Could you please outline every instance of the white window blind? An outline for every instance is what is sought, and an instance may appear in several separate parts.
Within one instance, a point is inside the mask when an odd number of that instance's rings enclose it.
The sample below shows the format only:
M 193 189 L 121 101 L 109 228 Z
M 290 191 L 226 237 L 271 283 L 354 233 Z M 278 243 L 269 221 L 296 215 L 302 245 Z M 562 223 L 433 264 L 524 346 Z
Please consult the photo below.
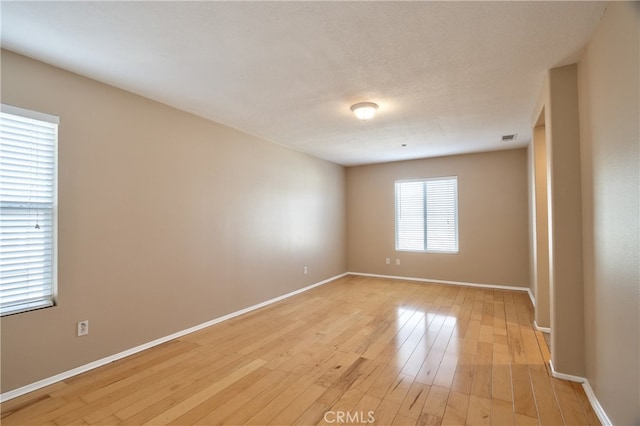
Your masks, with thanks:
M 55 291 L 55 245 L 56 171 L 58 119 L 59 118 L 2 104 L 0 115 L 0 315 L 6 315 L 54 305 Z
M 457 177 L 444 177 L 419 180 L 399 181 L 395 182 L 396 204 L 396 250 L 405 251 L 416 251 L 458 253 L 457 196 Z

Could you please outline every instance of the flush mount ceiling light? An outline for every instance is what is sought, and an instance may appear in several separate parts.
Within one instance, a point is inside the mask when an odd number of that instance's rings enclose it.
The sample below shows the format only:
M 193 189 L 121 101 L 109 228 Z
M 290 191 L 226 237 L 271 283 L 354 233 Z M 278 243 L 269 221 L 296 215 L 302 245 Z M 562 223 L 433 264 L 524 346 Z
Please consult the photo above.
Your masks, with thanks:
M 358 119 L 365 121 L 374 117 L 376 112 L 378 108 L 377 104 L 370 102 L 361 102 L 351 106 L 351 110 Z

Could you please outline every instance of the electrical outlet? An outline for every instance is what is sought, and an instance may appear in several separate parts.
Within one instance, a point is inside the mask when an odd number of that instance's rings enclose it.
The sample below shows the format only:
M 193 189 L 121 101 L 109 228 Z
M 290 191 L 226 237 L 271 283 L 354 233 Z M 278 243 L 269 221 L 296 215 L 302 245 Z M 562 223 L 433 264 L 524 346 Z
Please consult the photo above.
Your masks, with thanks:
M 396 265 L 400 265 L 400 259 L 398 258 L 396 258 L 396 263 L 395 261 Z
M 303 273 L 306 275 L 308 273 L 308 269 L 307 266 L 304 266 L 303 269 Z
M 89 320 L 84 320 L 77 323 L 77 336 L 83 336 L 88 334 L 89 332 Z
M 386 258 L 386 264 L 389 265 L 390 265 L 391 261 L 391 260 L 390 258 Z

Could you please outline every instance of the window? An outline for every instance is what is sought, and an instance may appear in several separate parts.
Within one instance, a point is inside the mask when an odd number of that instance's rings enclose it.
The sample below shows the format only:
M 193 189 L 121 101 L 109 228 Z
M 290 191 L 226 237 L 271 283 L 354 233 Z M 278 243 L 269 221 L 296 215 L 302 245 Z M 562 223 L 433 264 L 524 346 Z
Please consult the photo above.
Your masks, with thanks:
M 12 314 L 54 305 L 56 277 L 55 257 L 56 247 L 56 216 L 57 194 L 56 186 L 58 117 L 47 115 L 2 104 L 0 115 L 0 315 Z
M 396 181 L 395 185 L 396 205 L 396 251 L 412 251 L 454 253 L 458 252 L 457 195 L 457 177 L 443 177 L 418 180 Z

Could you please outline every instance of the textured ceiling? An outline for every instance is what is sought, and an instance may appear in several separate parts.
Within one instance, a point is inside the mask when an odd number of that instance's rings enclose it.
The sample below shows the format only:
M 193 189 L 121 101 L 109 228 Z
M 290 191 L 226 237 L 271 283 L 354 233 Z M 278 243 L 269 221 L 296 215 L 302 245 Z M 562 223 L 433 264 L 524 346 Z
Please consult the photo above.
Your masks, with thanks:
M 602 2 L 117 2 L 1 2 L 2 47 L 199 115 L 296 150 L 345 165 L 351 165 L 512 148 L 526 145 L 531 138 L 530 118 L 547 69 L 576 62 L 606 7 Z M 353 102 L 372 101 L 381 105 L 376 118 L 367 122 L 356 120 L 349 109 Z M 516 142 L 501 142 L 501 135 L 518 133 Z

